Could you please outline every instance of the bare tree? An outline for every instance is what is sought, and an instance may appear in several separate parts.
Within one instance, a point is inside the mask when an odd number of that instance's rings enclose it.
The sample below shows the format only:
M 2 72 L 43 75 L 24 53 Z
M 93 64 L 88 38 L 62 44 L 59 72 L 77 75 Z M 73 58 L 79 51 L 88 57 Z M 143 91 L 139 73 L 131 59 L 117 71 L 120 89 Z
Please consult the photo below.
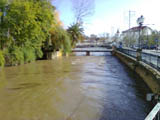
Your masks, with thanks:
M 71 0 L 73 8 L 74 15 L 75 17 L 76 23 L 81 23 L 82 25 L 84 18 L 91 16 L 94 12 L 94 8 L 95 4 L 93 3 L 96 1 L 92 0 Z

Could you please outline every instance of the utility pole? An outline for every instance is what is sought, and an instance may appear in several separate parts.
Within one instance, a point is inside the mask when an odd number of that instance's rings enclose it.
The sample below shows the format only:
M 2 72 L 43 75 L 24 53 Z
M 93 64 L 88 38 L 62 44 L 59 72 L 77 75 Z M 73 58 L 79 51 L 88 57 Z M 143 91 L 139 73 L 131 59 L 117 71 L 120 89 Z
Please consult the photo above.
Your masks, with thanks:
M 136 12 L 134 11 L 129 10 L 129 16 L 128 14 L 129 18 L 129 30 L 131 26 L 131 19 L 133 14 L 131 14 Z
M 130 22 L 131 18 L 130 20 L 131 16 L 131 11 L 129 9 L 129 31 L 130 29 Z
M 135 13 L 135 11 L 133 11 L 129 10 L 129 48 L 131 45 L 131 40 L 130 37 L 131 39 L 130 31 L 131 33 L 130 29 L 131 25 L 131 21 L 132 13 Z

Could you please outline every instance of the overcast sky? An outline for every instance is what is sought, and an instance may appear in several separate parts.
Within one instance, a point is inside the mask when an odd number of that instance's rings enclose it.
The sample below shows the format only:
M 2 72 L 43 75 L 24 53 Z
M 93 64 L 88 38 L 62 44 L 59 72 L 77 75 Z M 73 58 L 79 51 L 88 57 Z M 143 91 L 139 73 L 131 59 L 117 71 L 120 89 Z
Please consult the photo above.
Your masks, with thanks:
M 85 34 L 89 35 L 92 34 L 98 34 L 96 35 L 106 32 L 112 34 L 114 34 L 117 30 L 118 29 L 121 31 L 125 30 L 129 28 L 129 10 L 132 11 L 131 14 L 131 27 L 137 26 L 136 19 L 142 15 L 143 15 L 145 19 L 144 24 L 156 24 L 154 25 L 149 25 L 151 28 L 160 30 L 160 0 L 95 0 L 95 11 L 94 15 L 88 18 L 87 19 L 85 22 L 86 24 L 84 26 L 85 30 Z M 61 2 L 57 2 L 56 4 L 57 8 L 60 13 L 60 18 L 64 24 L 65 28 L 74 22 L 74 19 L 72 10 L 72 6 L 70 0 L 61 0 Z

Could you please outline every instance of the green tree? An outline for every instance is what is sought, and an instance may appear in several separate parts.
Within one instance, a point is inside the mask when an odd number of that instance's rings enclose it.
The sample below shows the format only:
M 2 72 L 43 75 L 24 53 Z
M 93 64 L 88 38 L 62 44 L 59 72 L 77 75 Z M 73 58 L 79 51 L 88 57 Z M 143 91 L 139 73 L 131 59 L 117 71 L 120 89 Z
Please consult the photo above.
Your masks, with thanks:
M 9 64 L 18 64 L 35 60 L 37 58 L 42 57 L 42 53 L 41 48 L 43 44 L 43 43 L 46 39 L 50 39 L 50 32 L 53 22 L 54 15 L 53 14 L 54 8 L 48 0 L 42 0 L 44 1 L 38 0 L 22 0 L 24 1 L 17 0 L 13 0 L 9 2 L 11 3 L 7 3 L 7 8 L 5 3 L 4 5 L 0 7 L 2 8 L 6 8 L 3 14 L 3 20 L 1 20 L 0 28 L 0 35 L 1 39 L 0 40 L 1 46 L 1 50 L 7 49 L 5 53 L 5 57 L 7 62 L 9 62 Z
M 154 30 L 153 32 L 152 30 L 152 34 L 148 36 L 148 41 L 149 45 L 156 45 L 158 43 L 154 40 L 158 39 L 159 41 L 160 37 L 160 33 L 158 31 Z
M 62 51 L 64 54 L 69 53 L 71 50 L 71 44 L 70 37 L 66 30 L 63 27 L 63 25 L 61 21 L 60 22 L 59 13 L 56 11 L 54 11 L 54 17 L 52 27 L 50 31 L 50 33 L 51 39 L 47 39 L 44 43 L 43 48 L 44 51 L 52 51 L 54 52 L 58 50 Z
M 69 34 L 60 26 L 55 26 L 51 31 L 51 46 L 52 46 L 54 51 L 58 50 L 62 50 L 64 54 L 65 53 L 72 51 L 71 50 L 71 44 Z
M 4 65 L 4 63 L 8 64 L 9 65 L 15 65 L 29 62 L 33 61 L 38 58 L 42 57 L 43 53 L 42 52 L 42 48 L 46 49 L 50 49 L 50 46 L 54 51 L 58 50 L 62 50 L 64 54 L 71 51 L 71 42 L 70 35 L 61 25 L 62 24 L 58 16 L 59 14 L 55 11 L 55 7 L 51 5 L 51 0 L 1 0 L 0 3 L 0 66 Z M 76 33 L 77 35 L 71 37 L 72 38 L 72 42 L 80 38 L 81 28 L 78 28 L 80 33 Z
M 71 25 L 67 30 L 70 35 L 71 39 L 71 44 L 73 48 L 77 42 L 81 40 L 82 40 L 83 36 L 83 29 L 80 24 L 76 23 L 76 24 Z
M 5 62 L 4 56 L 2 51 L 0 51 L 0 66 L 4 66 Z
M 124 36 L 123 41 L 126 47 L 128 47 L 130 43 L 129 35 L 125 35 L 127 36 Z

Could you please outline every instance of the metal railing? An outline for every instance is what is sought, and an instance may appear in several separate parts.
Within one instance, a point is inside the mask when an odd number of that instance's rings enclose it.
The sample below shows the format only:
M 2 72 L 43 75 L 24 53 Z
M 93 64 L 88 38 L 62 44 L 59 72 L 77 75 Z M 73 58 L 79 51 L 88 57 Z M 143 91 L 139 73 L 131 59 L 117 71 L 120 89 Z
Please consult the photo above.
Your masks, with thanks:
M 141 52 L 141 61 L 142 61 L 147 64 L 156 69 L 159 71 L 160 71 L 160 55 L 157 54 L 157 55 L 151 53 Z M 146 120 L 160 120 L 160 102 L 158 102 L 152 110 L 147 116 L 145 119 Z M 137 59 L 137 51 L 135 50 L 130 49 L 126 49 L 120 48 L 122 49 L 116 49 L 119 51 L 127 55 L 136 59 Z
M 155 106 L 145 119 L 146 120 L 160 120 L 160 103 L 157 103 Z
M 151 53 L 141 52 L 141 61 L 142 61 L 147 64 L 151 66 L 159 71 L 160 71 L 160 55 L 156 55 Z M 137 58 L 137 51 L 135 50 L 130 49 L 126 49 L 120 48 L 122 49 L 117 49 L 117 50 L 130 56 L 134 58 Z

